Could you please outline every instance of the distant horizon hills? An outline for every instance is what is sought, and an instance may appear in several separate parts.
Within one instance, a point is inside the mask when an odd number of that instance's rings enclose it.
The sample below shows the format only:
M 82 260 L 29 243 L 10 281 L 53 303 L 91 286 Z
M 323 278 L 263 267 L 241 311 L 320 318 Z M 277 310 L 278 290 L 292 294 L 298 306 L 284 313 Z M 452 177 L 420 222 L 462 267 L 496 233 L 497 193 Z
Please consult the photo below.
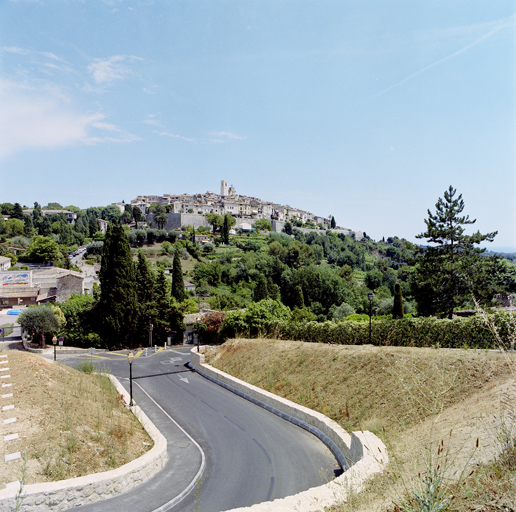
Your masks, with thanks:
M 511 254 L 515 254 L 516 252 L 516 247 L 481 247 L 486 249 L 485 253 L 490 252 L 494 253 Z

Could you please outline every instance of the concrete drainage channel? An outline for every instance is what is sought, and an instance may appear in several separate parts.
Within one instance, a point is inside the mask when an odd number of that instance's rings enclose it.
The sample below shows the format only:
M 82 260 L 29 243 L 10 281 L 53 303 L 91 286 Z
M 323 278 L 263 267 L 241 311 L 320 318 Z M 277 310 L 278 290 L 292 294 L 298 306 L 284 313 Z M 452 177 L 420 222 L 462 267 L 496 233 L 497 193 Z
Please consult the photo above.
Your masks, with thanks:
M 370 432 L 354 432 L 350 435 L 335 422 L 321 414 L 274 395 L 226 374 L 204 363 L 204 355 L 194 351 L 192 350 L 191 365 L 201 375 L 309 431 L 318 437 L 331 449 L 339 463 L 346 470 L 343 474 L 328 484 L 313 488 L 296 495 L 243 508 L 238 508 L 228 512 L 238 512 L 246 510 L 257 512 L 315 512 L 346 499 L 350 492 L 359 492 L 368 478 L 374 474 L 382 471 L 389 458 L 384 443 Z M 167 441 L 138 406 L 133 406 L 132 410 L 154 441 L 154 447 L 143 456 L 115 470 L 51 483 L 26 485 L 21 490 L 24 510 L 53 511 L 62 511 L 117 495 L 142 483 L 161 470 L 167 460 Z M 0 491 L 0 512 L 6 512 L 16 509 L 17 496 L 20 492 L 20 482 L 13 482 Z M 7 356 L 0 356 L 0 379 L 3 391 L 11 387 Z M 128 404 L 130 397 L 115 377 L 109 376 Z M 21 458 L 20 452 L 5 453 L 5 463 Z M 16 440 L 18 436 L 14 431 L 4 437 L 4 442 L 9 443 Z M 16 424 L 16 417 L 4 418 L 4 425 Z M 2 411 L 11 411 L 15 407 L 10 402 L 2 406 Z M 12 399 L 12 393 L 2 393 L 2 400 Z

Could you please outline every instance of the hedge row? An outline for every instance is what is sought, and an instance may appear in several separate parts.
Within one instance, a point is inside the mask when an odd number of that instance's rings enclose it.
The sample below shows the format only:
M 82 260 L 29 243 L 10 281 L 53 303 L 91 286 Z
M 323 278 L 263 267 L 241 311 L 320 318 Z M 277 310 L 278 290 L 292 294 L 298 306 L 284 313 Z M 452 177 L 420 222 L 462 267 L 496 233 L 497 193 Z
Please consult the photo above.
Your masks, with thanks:
M 104 345 L 102 338 L 98 334 L 93 332 L 77 331 L 62 329 L 57 335 L 64 337 L 64 345 L 76 347 L 81 348 L 105 348 L 105 343 Z
M 474 316 L 466 318 L 442 319 L 431 317 L 405 318 L 398 320 L 371 320 L 371 344 L 378 346 L 437 347 L 450 348 L 480 348 L 484 349 L 501 348 L 499 342 L 482 317 Z M 298 324 L 289 322 L 276 322 L 269 325 L 268 335 L 283 339 L 340 344 L 356 345 L 369 343 L 369 322 L 350 321 L 337 323 L 331 322 Z M 498 331 L 503 349 L 513 349 L 516 338 L 516 317 L 510 313 L 500 312 L 488 316 Z

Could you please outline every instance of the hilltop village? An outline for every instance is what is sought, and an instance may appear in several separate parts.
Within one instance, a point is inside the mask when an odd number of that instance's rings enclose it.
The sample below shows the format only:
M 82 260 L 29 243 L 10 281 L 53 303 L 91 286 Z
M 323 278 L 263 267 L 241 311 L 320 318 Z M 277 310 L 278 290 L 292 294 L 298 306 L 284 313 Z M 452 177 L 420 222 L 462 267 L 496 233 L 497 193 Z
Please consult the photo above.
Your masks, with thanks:
M 209 191 L 203 194 L 186 194 L 140 195 L 131 201 L 131 206 L 139 208 L 146 218 L 148 224 L 153 226 L 153 217 L 149 212 L 151 206 L 157 204 L 165 206 L 169 220 L 164 229 L 177 229 L 184 225 L 191 225 L 196 228 L 209 225 L 204 217 L 211 213 L 222 215 L 229 214 L 236 219 L 236 229 L 251 229 L 255 221 L 261 219 L 266 219 L 271 221 L 273 231 L 282 232 L 286 221 L 298 228 L 309 231 L 330 229 L 331 223 L 331 218 L 319 216 L 307 211 L 267 201 L 257 198 L 238 194 L 234 186 L 229 186 L 228 181 L 221 180 L 220 195 Z M 337 227 L 332 230 L 349 235 L 353 234 L 357 240 L 363 238 L 363 232 Z M 117 206 L 123 211 L 125 203 L 112 203 Z

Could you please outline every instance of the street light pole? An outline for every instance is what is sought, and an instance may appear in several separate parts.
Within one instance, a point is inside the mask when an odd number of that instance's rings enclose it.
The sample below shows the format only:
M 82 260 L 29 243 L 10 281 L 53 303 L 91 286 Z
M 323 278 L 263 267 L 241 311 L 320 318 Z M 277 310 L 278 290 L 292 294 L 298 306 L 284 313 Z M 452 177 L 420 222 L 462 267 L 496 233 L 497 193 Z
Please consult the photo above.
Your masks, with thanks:
M 131 350 L 128 354 L 128 361 L 130 369 L 130 402 L 129 406 L 133 406 L 133 397 L 132 378 L 132 365 L 134 358 L 132 351 Z
M 199 332 L 197 332 L 197 351 L 199 354 L 200 350 L 200 345 Z M 198 324 L 200 320 L 200 318 L 198 315 L 196 318 L 196 323 Z
M 371 321 L 372 309 L 372 305 L 373 293 L 371 292 L 368 293 L 369 305 L 369 344 L 371 344 Z

